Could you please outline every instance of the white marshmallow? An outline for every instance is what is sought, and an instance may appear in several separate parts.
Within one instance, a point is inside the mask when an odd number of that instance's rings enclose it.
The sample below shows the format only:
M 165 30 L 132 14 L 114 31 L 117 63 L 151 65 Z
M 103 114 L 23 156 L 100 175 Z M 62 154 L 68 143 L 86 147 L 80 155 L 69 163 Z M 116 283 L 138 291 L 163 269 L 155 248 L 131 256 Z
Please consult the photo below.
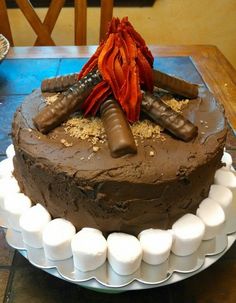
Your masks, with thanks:
M 28 209 L 20 218 L 19 222 L 22 234 L 23 241 L 28 245 L 35 248 L 39 248 L 43 247 L 42 234 L 44 229 L 47 224 L 51 219 L 51 217 L 47 210 L 41 205 L 40 204 L 36 204 L 36 205 Z
M 6 154 L 8 158 L 12 159 L 15 155 L 15 152 L 13 144 L 11 144 L 7 147 L 6 152 Z
M 21 231 L 20 225 L 19 224 L 19 220 L 22 214 L 28 210 L 31 206 L 31 200 L 26 196 L 22 193 L 9 193 L 9 194 L 5 196 L 4 202 L 5 210 L 6 210 L 8 214 L 7 215 L 9 225 L 15 230 L 17 231 Z
M 0 208 L 5 209 L 4 203 L 4 199 L 6 195 L 11 194 L 17 193 L 21 191 L 20 190 L 17 180 L 13 177 L 9 177 L 10 176 L 0 179 Z
M 11 158 L 7 158 L 3 160 L 0 163 L 0 179 L 6 177 L 11 177 L 12 175 L 12 173 L 14 169 L 13 162 Z
M 210 186 L 209 197 L 219 203 L 220 205 L 223 209 L 226 216 L 230 216 L 229 215 L 232 209 L 233 194 L 231 190 L 230 189 L 226 187 L 221 185 L 216 185 L 214 184 Z
M 172 247 L 171 249 L 174 254 L 180 256 L 185 256 L 189 255 L 193 253 L 198 249 L 200 245 L 205 231 L 205 227 L 202 221 L 196 216 L 192 214 L 186 214 L 175 222 L 172 227 L 173 237 L 173 242 Z
M 74 263 L 75 267 L 81 271 L 85 272 L 87 271 L 94 270 L 99 267 L 105 262 L 107 254 L 107 244 L 106 240 L 102 234 L 102 232 L 96 229 L 90 228 L 84 228 L 76 234 L 73 238 L 71 244 L 73 256 Z
M 200 204 L 198 209 L 197 210 L 197 216 L 204 222 L 205 226 L 205 233 L 203 239 L 204 240 L 208 240 L 214 238 L 222 229 L 224 225 L 225 219 L 225 215 L 223 210 L 221 206 L 215 201 L 210 198 L 205 198 Z
M 235 174 L 231 171 L 228 171 L 223 168 L 216 170 L 216 172 L 214 178 L 214 183 L 220 185 L 231 188 L 236 188 L 236 178 Z
M 76 232 L 75 228 L 72 224 L 72 223 L 64 219 L 59 218 L 51 221 L 47 224 L 43 231 L 43 245 L 46 257 L 51 260 L 63 260 L 72 257 L 71 241 Z
M 148 229 L 141 232 L 138 237 L 140 241 L 142 247 L 143 253 L 143 261 L 144 261 L 149 264 L 153 265 L 157 265 L 162 263 L 167 260 L 169 256 L 172 243 L 172 235 L 169 231 L 165 230 L 155 229 Z
M 108 248 L 108 260 L 111 266 L 115 272 L 121 275 L 129 275 L 135 272 L 139 267 L 141 262 L 142 256 L 142 250 L 141 245 L 137 238 L 131 235 L 123 233 L 117 233 L 112 233 L 108 236 L 107 240 Z
M 225 167 L 223 168 L 231 169 L 232 163 L 233 163 L 232 158 L 232 157 L 228 152 L 224 152 L 223 156 L 222 157 L 221 162 L 225 164 Z

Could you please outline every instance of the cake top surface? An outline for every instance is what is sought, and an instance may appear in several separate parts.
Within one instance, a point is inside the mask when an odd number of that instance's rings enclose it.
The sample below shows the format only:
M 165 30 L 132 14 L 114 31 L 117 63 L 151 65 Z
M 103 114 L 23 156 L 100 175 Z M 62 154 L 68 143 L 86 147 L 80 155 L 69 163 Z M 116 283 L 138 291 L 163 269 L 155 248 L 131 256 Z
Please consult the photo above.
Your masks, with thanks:
M 69 175 L 94 182 L 102 180 L 108 180 L 114 178 L 120 181 L 124 181 L 150 183 L 155 183 L 176 178 L 176 176 L 185 176 L 218 152 L 219 147 L 223 146 L 226 133 L 226 123 L 223 109 L 206 89 L 202 88 L 197 99 L 192 100 L 184 107 L 182 112 L 184 116 L 192 121 L 199 129 L 197 137 L 188 143 L 175 138 L 167 132 L 162 132 L 160 138 L 136 138 L 138 152 L 134 155 L 127 155 L 120 158 L 112 158 L 108 149 L 106 140 L 102 143 L 98 141 L 94 144 L 91 140 L 85 139 L 81 139 L 71 136 L 65 129 L 65 125 L 61 125 L 46 135 L 39 132 L 35 127 L 32 121 L 32 117 L 38 113 L 39 109 L 45 106 L 45 99 L 39 90 L 37 90 L 27 97 L 25 101 L 16 113 L 13 125 L 13 138 L 17 132 L 18 138 L 18 146 L 33 157 L 37 157 L 40 161 L 46 165 L 51 165 L 59 171 L 65 172 Z

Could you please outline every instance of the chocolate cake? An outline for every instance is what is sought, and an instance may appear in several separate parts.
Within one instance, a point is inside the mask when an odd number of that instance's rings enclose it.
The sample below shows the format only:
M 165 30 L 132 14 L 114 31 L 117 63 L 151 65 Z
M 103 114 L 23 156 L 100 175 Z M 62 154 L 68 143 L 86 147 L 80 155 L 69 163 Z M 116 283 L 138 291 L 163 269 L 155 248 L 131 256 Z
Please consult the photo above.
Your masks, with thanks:
M 65 218 L 73 223 L 78 230 L 84 227 L 91 227 L 99 229 L 106 235 L 117 230 L 136 235 L 141 231 L 148 228 L 168 229 L 178 218 L 187 213 L 195 213 L 199 204 L 208 194 L 216 170 L 220 167 L 226 135 L 226 122 L 223 109 L 207 89 L 153 70 L 153 58 L 144 41 L 125 18 L 121 20 L 114 18 L 111 23 L 107 37 L 100 45 L 95 53 L 85 65 L 80 73 L 76 75 L 44 81 L 41 88 L 29 95 L 14 116 L 12 134 L 15 151 L 14 164 L 14 174 L 19 183 L 21 190 L 35 203 L 40 203 L 47 208 L 53 218 Z M 172 106 L 165 99 L 168 95 L 159 89 L 154 89 L 154 84 L 163 89 L 192 99 L 183 101 L 175 101 L 176 106 Z M 53 95 L 44 91 L 59 93 Z
M 170 227 L 173 222 L 184 214 L 190 212 L 195 213 L 199 204 L 207 195 L 216 170 L 220 166 L 226 134 L 226 124 L 223 109 L 209 92 L 203 90 L 199 93 L 199 97 L 188 102 L 183 111 L 183 115 L 198 126 L 198 135 L 194 140 L 187 142 L 177 139 L 167 132 L 162 132 L 161 138 L 137 138 L 137 154 L 132 154 L 117 158 L 111 157 L 107 142 L 98 142 L 94 145 L 90 140 L 74 138 L 66 131 L 63 124 L 46 135 L 38 131 L 34 125 L 32 119 L 45 105 L 41 92 L 38 90 L 27 97 L 25 101 L 15 114 L 13 125 L 13 141 L 16 153 L 14 160 L 14 174 L 20 185 L 21 190 L 35 203 L 40 203 L 45 206 L 54 218 L 60 217 L 65 218 L 72 222 L 78 230 L 85 226 L 97 228 L 106 234 L 115 231 L 121 231 L 137 235 L 141 231 L 149 227 L 166 229 Z

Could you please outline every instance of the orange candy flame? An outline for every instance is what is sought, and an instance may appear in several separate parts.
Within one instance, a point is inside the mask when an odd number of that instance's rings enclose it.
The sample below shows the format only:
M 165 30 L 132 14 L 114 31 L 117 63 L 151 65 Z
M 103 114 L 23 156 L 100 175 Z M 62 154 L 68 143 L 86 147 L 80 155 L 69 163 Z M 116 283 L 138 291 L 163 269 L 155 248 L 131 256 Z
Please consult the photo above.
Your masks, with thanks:
M 152 92 L 153 88 L 153 78 L 152 74 L 153 58 L 142 37 L 134 29 L 127 17 L 120 20 L 117 18 L 113 18 L 110 24 L 106 38 L 99 46 L 94 54 L 84 66 L 79 75 L 79 79 L 85 76 L 94 69 L 98 68 L 104 80 L 96 86 L 90 95 L 85 101 L 82 108 L 85 112 L 85 115 L 90 114 L 95 115 L 101 104 L 111 93 L 120 104 L 130 122 L 134 122 L 139 119 L 142 97 L 141 88 Z

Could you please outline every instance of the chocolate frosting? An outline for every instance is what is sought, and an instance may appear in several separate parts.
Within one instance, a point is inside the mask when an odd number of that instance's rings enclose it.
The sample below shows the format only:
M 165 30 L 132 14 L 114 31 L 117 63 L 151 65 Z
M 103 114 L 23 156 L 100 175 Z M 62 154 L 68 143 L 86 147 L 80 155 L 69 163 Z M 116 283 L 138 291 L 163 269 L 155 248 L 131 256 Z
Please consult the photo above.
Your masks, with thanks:
M 25 101 L 15 114 L 12 133 L 16 154 L 14 161 L 15 168 L 14 173 L 20 185 L 22 191 L 31 198 L 34 203 L 40 203 L 46 207 L 53 217 L 63 217 L 69 220 L 79 229 L 85 226 L 97 228 L 106 234 L 113 231 L 122 231 L 137 235 L 142 230 L 148 228 L 169 228 L 174 221 L 187 212 L 195 212 L 201 200 L 208 195 L 209 188 L 213 181 L 215 170 L 219 168 L 226 135 L 226 123 L 223 109 L 209 92 L 201 88 L 197 99 L 191 100 L 183 111 L 183 115 L 198 127 L 198 136 L 190 142 L 184 142 L 175 138 L 169 133 L 163 133 L 165 140 L 151 139 L 137 140 L 137 154 L 124 156 L 116 159 L 111 157 L 107 143 L 98 143 L 99 148 L 98 152 L 93 151 L 91 142 L 71 137 L 66 133 L 62 124 L 46 135 L 40 133 L 33 124 L 32 119 L 45 104 L 40 91 L 36 91 L 27 97 Z M 72 143 L 68 148 L 62 144 L 62 139 Z

